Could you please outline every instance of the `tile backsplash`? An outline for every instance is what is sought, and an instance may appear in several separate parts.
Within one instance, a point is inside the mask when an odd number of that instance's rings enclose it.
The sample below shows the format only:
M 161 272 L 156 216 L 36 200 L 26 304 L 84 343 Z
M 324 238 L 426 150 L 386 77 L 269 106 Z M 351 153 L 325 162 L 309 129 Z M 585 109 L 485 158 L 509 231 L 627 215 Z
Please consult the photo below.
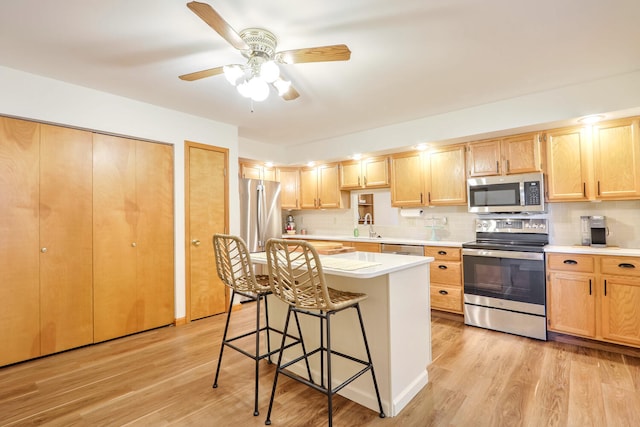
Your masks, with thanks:
M 467 212 L 466 206 L 450 206 L 424 207 L 420 216 L 402 216 L 399 208 L 391 207 L 390 192 L 386 190 L 352 192 L 352 209 L 304 210 L 286 212 L 285 216 L 290 213 L 295 216 L 298 233 L 301 229 L 306 229 L 308 234 L 347 236 L 351 236 L 357 220 L 357 198 L 359 193 L 374 193 L 374 231 L 383 237 L 428 240 L 434 240 L 463 242 L 474 240 L 474 219 L 479 216 Z M 575 245 L 580 243 L 580 215 L 606 215 L 609 232 L 607 239 L 608 245 L 626 248 L 640 248 L 640 201 L 548 203 L 548 213 L 535 216 L 548 218 L 550 230 L 549 240 L 552 245 Z M 369 226 L 358 225 L 360 236 L 368 236 Z

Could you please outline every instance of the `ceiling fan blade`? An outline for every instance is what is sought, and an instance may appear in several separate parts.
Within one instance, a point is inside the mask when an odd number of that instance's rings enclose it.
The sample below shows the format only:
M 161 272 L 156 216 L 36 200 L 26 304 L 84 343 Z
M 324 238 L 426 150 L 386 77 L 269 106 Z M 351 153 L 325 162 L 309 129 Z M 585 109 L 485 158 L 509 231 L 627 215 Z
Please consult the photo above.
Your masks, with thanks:
M 288 91 L 281 96 L 283 99 L 287 101 L 294 100 L 300 96 L 300 95 L 297 91 L 293 86 L 290 86 Z
M 241 38 L 237 32 L 208 4 L 194 1 L 191 2 L 187 3 L 187 7 L 190 9 L 221 36 L 236 49 L 241 50 L 251 49 Z
M 219 67 L 213 68 L 187 74 L 178 77 L 182 80 L 189 81 L 193 81 L 212 76 L 218 75 L 223 73 L 223 67 L 221 66 Z
M 288 64 L 314 62 L 335 61 L 345 61 L 350 59 L 351 52 L 347 46 L 343 44 L 319 47 L 306 48 L 277 52 L 275 56 L 279 62 Z

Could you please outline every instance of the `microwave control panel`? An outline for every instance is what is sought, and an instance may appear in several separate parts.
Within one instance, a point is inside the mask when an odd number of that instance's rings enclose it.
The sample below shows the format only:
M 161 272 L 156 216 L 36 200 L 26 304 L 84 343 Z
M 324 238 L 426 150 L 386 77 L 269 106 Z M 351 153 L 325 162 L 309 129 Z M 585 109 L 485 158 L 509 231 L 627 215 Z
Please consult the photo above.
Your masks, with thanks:
M 525 205 L 530 206 L 540 205 L 541 200 L 540 183 L 539 181 L 529 181 L 524 183 Z

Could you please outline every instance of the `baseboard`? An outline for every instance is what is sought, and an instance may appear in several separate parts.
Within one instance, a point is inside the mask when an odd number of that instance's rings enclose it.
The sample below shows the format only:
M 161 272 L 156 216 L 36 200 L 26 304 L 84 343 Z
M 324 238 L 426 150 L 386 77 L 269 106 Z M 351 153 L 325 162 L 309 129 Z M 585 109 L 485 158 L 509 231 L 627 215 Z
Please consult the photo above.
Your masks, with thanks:
M 548 341 L 554 341 L 588 348 L 603 351 L 612 352 L 634 357 L 640 357 L 640 348 L 633 347 L 589 339 L 550 331 L 547 334 Z
M 182 317 L 180 318 L 176 318 L 173 323 L 174 323 L 174 326 L 182 326 L 186 324 L 186 317 Z
M 434 309 L 431 309 L 431 314 L 432 318 L 441 318 L 456 321 L 460 321 L 458 322 L 464 323 L 464 315 L 462 314 L 447 312 Z

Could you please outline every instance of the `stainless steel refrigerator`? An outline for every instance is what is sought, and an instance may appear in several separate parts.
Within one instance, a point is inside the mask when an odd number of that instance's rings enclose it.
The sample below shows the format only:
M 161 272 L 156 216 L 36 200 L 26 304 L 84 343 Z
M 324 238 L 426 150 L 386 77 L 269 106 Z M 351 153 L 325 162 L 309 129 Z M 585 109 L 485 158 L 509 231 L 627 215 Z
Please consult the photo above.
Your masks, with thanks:
M 265 250 L 266 241 L 270 238 L 283 236 L 283 229 L 280 196 L 280 183 L 272 181 L 267 181 L 252 179 L 240 179 L 239 185 L 240 205 L 240 221 L 241 231 L 240 235 L 247 245 L 250 252 L 261 252 Z

